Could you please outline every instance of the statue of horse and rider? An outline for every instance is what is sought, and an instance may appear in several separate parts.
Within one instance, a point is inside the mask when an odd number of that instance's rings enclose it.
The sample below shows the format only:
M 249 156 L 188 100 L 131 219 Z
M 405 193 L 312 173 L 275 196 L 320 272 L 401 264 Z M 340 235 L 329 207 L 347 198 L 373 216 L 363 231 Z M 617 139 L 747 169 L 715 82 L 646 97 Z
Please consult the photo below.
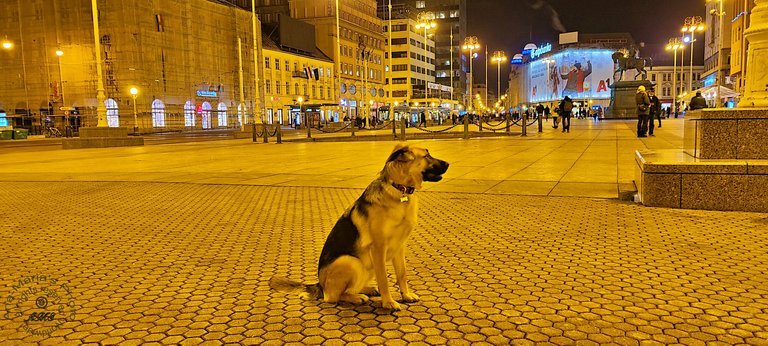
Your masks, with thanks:
M 634 49 L 631 49 L 628 54 L 618 51 L 612 54 L 612 58 L 616 67 L 617 67 L 614 73 L 614 80 L 618 81 L 622 79 L 624 71 L 635 69 L 638 73 L 633 77 L 635 79 L 642 74 L 642 80 L 647 80 L 647 72 L 644 67 L 648 66 L 651 71 L 653 66 L 652 59 L 648 57 L 641 58 L 636 56 L 637 55 Z M 616 73 L 620 74 L 616 79 Z

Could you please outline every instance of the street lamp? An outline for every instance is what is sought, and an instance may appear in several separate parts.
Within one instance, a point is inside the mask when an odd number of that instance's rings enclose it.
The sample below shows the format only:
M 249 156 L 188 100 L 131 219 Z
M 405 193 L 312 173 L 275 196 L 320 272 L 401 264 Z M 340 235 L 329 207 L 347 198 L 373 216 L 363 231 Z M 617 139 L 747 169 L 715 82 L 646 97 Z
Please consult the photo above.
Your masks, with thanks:
M 133 100 L 133 107 L 134 113 L 133 111 L 134 119 L 134 135 L 138 134 L 137 133 L 138 126 L 137 117 L 137 113 L 136 98 L 138 93 L 138 89 L 135 87 L 131 87 L 129 91 L 132 96 Z
M 670 39 L 667 46 L 666 45 L 666 50 L 672 50 L 674 55 L 673 62 L 674 60 L 672 77 L 673 85 L 673 91 L 672 95 L 673 111 L 676 116 L 678 114 L 677 105 L 677 80 L 676 76 L 677 60 L 677 51 L 680 50 L 682 51 L 684 48 L 684 44 L 680 40 L 680 39 L 675 37 Z
M 470 77 L 468 95 L 469 100 L 470 104 L 467 110 L 472 111 L 472 100 L 471 95 L 472 97 L 473 81 L 473 61 L 474 57 L 473 55 L 473 51 L 480 48 L 480 46 L 478 42 L 478 38 L 475 36 L 467 36 L 464 41 L 463 49 L 469 51 L 470 69 Z
M 690 34 L 691 54 L 690 62 L 689 85 L 689 91 L 692 92 L 693 70 L 694 43 L 695 39 L 694 35 L 696 31 L 704 31 L 705 28 L 702 17 L 698 16 L 694 16 L 685 18 L 683 26 L 681 30 L 684 36 L 686 32 Z
M 496 63 L 497 63 L 497 97 L 499 101 L 501 99 L 500 84 L 500 67 L 503 62 L 506 62 L 507 58 L 504 52 L 502 51 L 496 51 L 492 53 L 492 58 L 491 60 Z
M 14 47 L 12 42 L 6 39 L 2 41 L 2 46 L 3 48 L 8 50 Z
M 424 54 L 425 94 L 425 100 L 428 99 L 429 95 L 428 85 L 429 81 L 429 70 L 427 60 L 427 43 L 428 37 L 427 30 L 436 27 L 435 16 L 434 12 L 421 12 L 418 16 L 416 27 L 418 30 L 423 28 L 424 32 Z
M 64 54 L 63 50 L 57 49 L 59 50 L 54 51 L 58 58 L 58 65 L 60 84 L 60 90 L 62 107 L 68 107 L 65 100 L 65 95 L 63 89 L 63 78 L 62 69 L 61 58 Z M 69 137 L 69 116 L 68 118 L 69 111 L 68 109 L 64 110 L 65 129 L 65 133 L 66 137 Z
M 720 89 L 722 84 L 722 80 L 721 75 L 723 73 L 722 69 L 723 39 L 724 41 L 723 26 L 723 20 L 725 13 L 723 9 L 723 0 L 712 0 L 714 1 L 718 1 L 719 5 L 719 10 L 711 9 L 710 14 L 718 16 L 718 36 L 719 34 L 717 45 L 718 48 L 717 53 L 717 57 L 716 87 L 716 92 L 715 107 L 719 107 L 721 102 L 720 95 Z
M 302 121 L 303 114 L 303 107 L 302 105 L 304 100 L 303 97 L 299 96 L 297 99 L 297 101 L 299 105 L 299 121 Z M 306 122 L 306 119 L 303 120 L 304 121 Z M 304 124 L 307 125 L 308 127 L 308 124 Z

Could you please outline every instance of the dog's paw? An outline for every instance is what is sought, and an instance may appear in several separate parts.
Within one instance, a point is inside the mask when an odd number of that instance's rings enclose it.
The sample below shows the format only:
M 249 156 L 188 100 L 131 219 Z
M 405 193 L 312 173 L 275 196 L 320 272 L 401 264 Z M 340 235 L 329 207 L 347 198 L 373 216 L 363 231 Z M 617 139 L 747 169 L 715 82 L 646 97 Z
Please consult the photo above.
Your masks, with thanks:
M 382 304 L 383 308 L 397 311 L 401 310 L 401 308 L 400 304 L 399 304 L 393 300 L 388 300 L 390 301 L 382 301 Z
M 403 295 L 402 293 L 402 298 L 403 302 L 410 303 L 416 302 L 420 300 L 419 296 L 414 293 L 404 293 Z

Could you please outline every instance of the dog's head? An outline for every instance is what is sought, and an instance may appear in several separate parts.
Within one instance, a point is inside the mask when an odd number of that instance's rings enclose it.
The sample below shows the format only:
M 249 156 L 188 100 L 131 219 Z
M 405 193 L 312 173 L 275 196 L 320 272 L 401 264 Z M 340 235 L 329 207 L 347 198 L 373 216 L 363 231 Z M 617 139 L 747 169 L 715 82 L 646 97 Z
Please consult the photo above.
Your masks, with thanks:
M 427 149 L 407 145 L 401 143 L 396 146 L 386 162 L 385 170 L 390 177 L 397 183 L 410 185 L 420 189 L 422 181 L 436 182 L 441 180 L 443 174 L 447 171 L 449 164 L 445 161 L 432 157 Z

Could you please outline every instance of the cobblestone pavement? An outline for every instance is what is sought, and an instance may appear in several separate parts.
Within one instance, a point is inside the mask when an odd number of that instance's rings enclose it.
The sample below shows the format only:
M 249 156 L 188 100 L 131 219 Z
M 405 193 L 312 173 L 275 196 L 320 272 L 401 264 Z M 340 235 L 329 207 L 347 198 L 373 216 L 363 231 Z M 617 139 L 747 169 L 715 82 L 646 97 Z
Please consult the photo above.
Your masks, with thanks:
M 0 292 L 4 316 L 0 318 L 0 340 L 4 344 L 242 344 L 522 344 L 675 344 L 698 345 L 768 344 L 768 218 L 766 214 L 659 209 L 608 199 L 481 194 L 454 192 L 418 192 L 421 197 L 420 222 L 409 244 L 410 283 L 422 300 L 394 313 L 381 309 L 378 299 L 362 306 L 324 304 L 269 290 L 267 280 L 276 274 L 307 282 L 315 281 L 316 262 L 325 237 L 339 214 L 359 196 L 360 188 L 228 185 L 197 183 L 105 182 L 6 182 L 0 183 Z M 64 312 L 47 322 L 40 306 Z M 50 336 L 32 336 L 45 328 L 56 329 Z M 44 320 L 24 322 L 35 311 Z M 46 287 L 60 297 L 31 290 Z

